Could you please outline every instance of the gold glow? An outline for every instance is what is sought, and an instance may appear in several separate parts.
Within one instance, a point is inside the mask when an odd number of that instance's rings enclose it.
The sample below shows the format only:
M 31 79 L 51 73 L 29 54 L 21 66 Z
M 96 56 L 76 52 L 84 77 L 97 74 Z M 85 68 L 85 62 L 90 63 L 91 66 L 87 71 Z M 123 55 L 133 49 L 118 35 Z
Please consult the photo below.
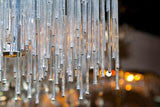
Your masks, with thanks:
M 140 74 L 136 74 L 134 77 L 135 80 L 138 81 L 142 78 L 142 75 Z
M 129 84 L 128 83 L 125 87 L 126 91 L 131 91 L 132 90 L 132 86 Z
M 120 85 L 123 85 L 124 84 L 124 80 L 122 79 L 120 79 L 119 82 Z

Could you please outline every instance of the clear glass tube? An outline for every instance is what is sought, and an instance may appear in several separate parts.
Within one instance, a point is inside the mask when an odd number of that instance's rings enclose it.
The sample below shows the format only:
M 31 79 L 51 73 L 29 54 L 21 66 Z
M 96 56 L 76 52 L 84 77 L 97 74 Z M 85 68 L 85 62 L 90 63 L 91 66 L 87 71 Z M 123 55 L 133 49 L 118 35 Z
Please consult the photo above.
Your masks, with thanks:
M 75 83 L 76 89 L 80 90 L 80 94 L 79 98 L 83 100 L 84 93 L 89 94 L 90 80 L 90 69 L 93 69 L 93 84 L 98 84 L 98 77 L 101 73 L 101 77 L 105 77 L 105 70 L 111 72 L 113 68 L 115 68 L 116 72 L 116 89 L 119 89 L 119 78 L 118 74 L 120 66 L 119 61 L 119 39 L 118 16 L 118 0 L 0 0 L 0 81 L 5 81 L 8 76 L 9 72 L 6 71 L 7 65 L 6 59 L 15 59 L 13 66 L 13 70 L 15 81 L 15 92 L 16 100 L 18 100 L 19 95 L 23 89 L 21 85 L 21 81 L 27 82 L 27 97 L 30 98 L 33 96 L 32 89 L 34 88 L 36 89 L 35 94 L 36 103 L 39 103 L 39 95 L 41 92 L 41 85 L 43 86 L 44 83 L 49 85 L 48 87 L 53 87 L 49 91 L 52 100 L 55 100 L 56 94 L 56 89 L 59 85 L 61 89 L 61 95 L 64 96 L 66 95 L 66 85 L 69 81 Z M 115 67 L 112 66 L 112 62 L 115 62 Z M 106 60 L 106 56 L 109 58 Z M 105 65 L 107 61 L 108 65 Z M 48 80 L 50 83 L 48 84 Z

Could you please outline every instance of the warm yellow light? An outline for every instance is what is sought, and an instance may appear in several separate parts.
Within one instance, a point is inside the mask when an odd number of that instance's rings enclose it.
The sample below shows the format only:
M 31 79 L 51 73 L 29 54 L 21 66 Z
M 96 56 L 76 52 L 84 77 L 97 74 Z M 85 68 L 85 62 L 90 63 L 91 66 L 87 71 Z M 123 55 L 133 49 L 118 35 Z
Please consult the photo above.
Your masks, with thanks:
M 128 83 L 125 87 L 126 91 L 131 91 L 132 90 L 132 86 L 129 84 Z
M 126 79 L 130 74 L 129 72 L 125 72 L 124 75 Z
M 119 72 L 119 76 L 122 77 L 124 76 L 124 71 L 120 70 Z
M 0 101 L 4 101 L 8 98 L 5 96 L 1 96 L 0 99 Z
M 102 70 L 100 70 L 99 73 L 99 78 L 101 78 Z M 104 70 L 104 74 L 106 75 L 107 74 L 107 70 Z
M 120 85 L 123 85 L 124 84 L 124 80 L 122 79 L 120 79 L 119 82 Z
M 136 74 L 134 77 L 135 80 L 138 81 L 141 79 L 142 75 L 140 74 Z
M 134 80 L 134 76 L 135 75 L 132 74 L 128 75 L 126 79 L 128 82 L 132 82 Z
M 22 100 L 21 97 L 18 97 L 17 100 L 20 101 Z

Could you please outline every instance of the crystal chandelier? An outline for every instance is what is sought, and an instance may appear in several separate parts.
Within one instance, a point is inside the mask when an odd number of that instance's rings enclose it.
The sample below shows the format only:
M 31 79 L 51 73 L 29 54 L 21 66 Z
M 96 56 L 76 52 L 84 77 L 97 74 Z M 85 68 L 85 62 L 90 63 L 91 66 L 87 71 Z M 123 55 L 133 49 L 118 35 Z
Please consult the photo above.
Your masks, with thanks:
M 83 94 L 89 94 L 89 78 L 90 70 L 93 69 L 93 84 L 97 84 L 98 79 L 96 78 L 99 76 L 103 77 L 107 76 L 111 76 L 112 69 L 116 70 L 116 75 L 115 79 L 116 83 L 116 89 L 119 89 L 118 81 L 119 63 L 119 47 L 118 24 L 118 0 L 0 0 L 0 82 L 6 84 L 9 79 L 8 74 L 13 75 L 10 77 L 14 77 L 15 91 L 15 100 L 17 100 L 17 96 L 21 96 L 23 86 L 21 85 L 22 81 L 26 81 L 27 85 L 27 97 L 30 98 L 35 97 L 36 103 L 39 103 L 39 96 L 41 85 L 47 80 L 52 88 L 50 89 L 51 93 L 51 100 L 55 100 L 56 92 L 55 86 L 59 84 L 61 91 L 61 95 L 65 97 L 65 87 L 67 82 L 73 82 L 80 93 L 79 95 L 79 99 L 83 99 Z M 7 59 L 14 59 L 14 63 L 12 63 L 13 69 L 7 70 L 7 63 L 9 63 Z M 32 88 L 36 89 L 33 96 Z

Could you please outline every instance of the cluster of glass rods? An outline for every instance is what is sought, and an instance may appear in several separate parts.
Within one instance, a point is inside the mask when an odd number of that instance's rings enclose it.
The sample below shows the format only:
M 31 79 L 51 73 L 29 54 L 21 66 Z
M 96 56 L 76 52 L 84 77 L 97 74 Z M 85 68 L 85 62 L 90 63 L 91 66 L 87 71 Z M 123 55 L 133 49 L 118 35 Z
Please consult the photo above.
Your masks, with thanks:
M 7 81 L 7 77 L 12 71 L 6 71 L 7 65 L 7 58 L 15 58 L 13 65 L 13 71 L 14 76 L 15 80 L 15 96 L 21 95 L 23 86 L 22 85 L 22 79 L 26 81 L 27 85 L 27 97 L 30 98 L 35 97 L 35 102 L 39 104 L 39 96 L 41 85 L 46 78 L 49 82 L 51 95 L 51 100 L 55 100 L 56 92 L 56 85 L 60 84 L 61 94 L 63 96 L 65 96 L 65 87 L 67 82 L 74 82 L 76 89 L 80 91 L 79 99 L 83 99 L 83 94 L 89 94 L 89 78 L 90 70 L 93 69 L 93 84 L 97 84 L 97 77 L 104 77 L 111 74 L 113 68 L 116 72 L 115 82 L 116 84 L 116 89 L 119 89 L 118 81 L 119 63 L 119 46 L 118 23 L 118 0 L 0 0 L 0 81 L 4 83 Z M 35 92 L 33 96 L 32 88 L 35 88 Z M 33 81 L 36 85 L 33 87 Z

